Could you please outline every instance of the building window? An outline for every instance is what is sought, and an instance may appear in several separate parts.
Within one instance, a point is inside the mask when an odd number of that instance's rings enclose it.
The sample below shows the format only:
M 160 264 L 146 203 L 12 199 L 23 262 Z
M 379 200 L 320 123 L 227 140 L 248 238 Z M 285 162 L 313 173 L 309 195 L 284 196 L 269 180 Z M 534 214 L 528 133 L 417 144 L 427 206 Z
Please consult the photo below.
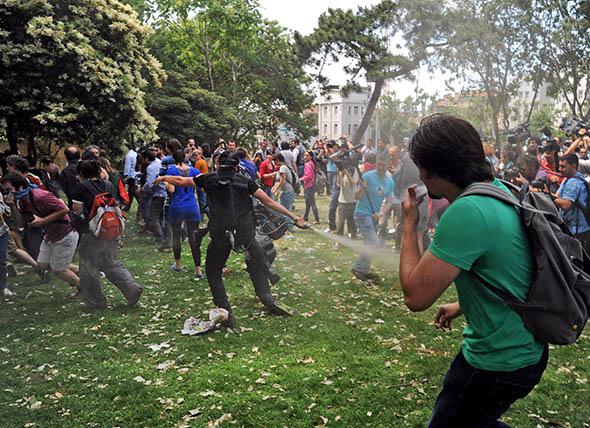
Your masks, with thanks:
M 327 136 L 328 134 L 328 125 L 326 124 L 324 124 L 324 136 Z
M 325 106 L 324 109 L 324 114 L 327 115 L 328 113 L 328 106 Z
M 348 114 L 350 117 L 352 109 L 352 108 L 350 105 L 348 108 Z
M 338 113 L 338 106 L 334 106 L 334 114 L 337 115 Z
M 361 115 L 364 115 L 364 107 L 361 107 Z
M 333 125 L 334 129 L 334 135 L 337 135 L 338 133 L 338 124 L 335 124 Z
M 358 115 L 358 108 L 356 105 L 354 108 L 354 115 Z
M 351 131 L 351 124 L 348 124 L 348 134 L 350 137 Z
M 356 124 L 354 125 L 353 126 L 353 133 L 356 135 L 358 129 L 358 125 Z

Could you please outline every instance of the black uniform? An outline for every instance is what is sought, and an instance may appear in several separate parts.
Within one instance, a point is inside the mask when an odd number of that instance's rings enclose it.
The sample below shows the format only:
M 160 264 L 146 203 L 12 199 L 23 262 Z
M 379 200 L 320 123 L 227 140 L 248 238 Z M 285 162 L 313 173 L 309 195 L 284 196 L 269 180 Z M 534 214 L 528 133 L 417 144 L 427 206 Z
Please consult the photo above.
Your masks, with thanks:
M 209 211 L 209 220 L 208 227 L 211 240 L 207 248 L 205 266 L 206 275 L 213 297 L 214 304 L 231 312 L 231 308 L 223 282 L 222 271 L 232 249 L 247 252 L 248 256 L 246 259 L 247 269 L 257 296 L 264 305 L 273 310 L 275 303 L 269 286 L 269 275 L 265 252 L 254 238 L 256 223 L 251 196 L 260 188 L 253 180 L 233 171 L 222 170 L 216 173 L 204 174 L 194 178 L 196 185 L 204 189 L 207 195 Z

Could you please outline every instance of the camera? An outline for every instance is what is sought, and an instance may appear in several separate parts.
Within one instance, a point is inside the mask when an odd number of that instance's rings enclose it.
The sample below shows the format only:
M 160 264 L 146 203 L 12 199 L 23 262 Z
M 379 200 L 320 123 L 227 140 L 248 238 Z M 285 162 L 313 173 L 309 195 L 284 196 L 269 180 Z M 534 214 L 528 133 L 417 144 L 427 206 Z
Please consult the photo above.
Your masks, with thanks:
M 531 137 L 531 134 L 529 129 L 529 125 L 525 123 L 526 124 L 521 124 L 515 128 L 510 129 L 505 132 L 508 143 L 512 145 L 521 144 L 527 141 L 527 139 Z
M 570 118 L 564 117 L 559 127 L 562 130 L 569 134 L 578 135 L 582 129 L 586 130 L 587 126 L 584 122 L 574 117 Z
M 522 172 L 521 168 L 517 167 L 513 167 L 507 169 L 502 172 L 501 177 L 503 180 L 508 181 L 514 184 L 519 184 L 516 180 L 521 174 L 522 176 Z
M 356 150 L 361 147 L 361 145 L 352 148 L 345 151 L 340 150 L 330 157 L 336 166 L 338 170 L 351 170 L 357 167 L 363 156 Z

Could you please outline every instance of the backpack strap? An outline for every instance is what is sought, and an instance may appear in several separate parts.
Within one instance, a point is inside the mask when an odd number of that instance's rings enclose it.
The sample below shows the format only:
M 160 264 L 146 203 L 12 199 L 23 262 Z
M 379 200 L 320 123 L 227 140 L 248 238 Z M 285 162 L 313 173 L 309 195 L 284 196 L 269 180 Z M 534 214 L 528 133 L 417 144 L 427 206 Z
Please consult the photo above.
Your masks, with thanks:
M 558 224 L 562 224 L 563 220 L 559 216 L 554 213 L 537 209 L 531 206 L 525 205 L 515 197 L 508 194 L 504 191 L 490 183 L 484 182 L 478 182 L 470 184 L 458 198 L 475 195 L 492 197 L 505 203 L 527 211 L 543 215 L 552 221 Z

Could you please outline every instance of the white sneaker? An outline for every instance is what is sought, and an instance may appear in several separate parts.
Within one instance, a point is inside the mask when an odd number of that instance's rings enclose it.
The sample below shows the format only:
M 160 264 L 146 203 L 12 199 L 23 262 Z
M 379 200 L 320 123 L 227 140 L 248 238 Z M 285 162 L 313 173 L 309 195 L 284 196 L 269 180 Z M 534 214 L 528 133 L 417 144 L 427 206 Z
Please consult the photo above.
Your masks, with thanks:
M 15 294 L 15 293 L 11 291 L 7 288 L 5 288 L 2 290 L 2 294 L 7 297 L 12 296 L 16 295 Z
M 327 233 L 333 233 L 333 231 L 329 228 L 327 228 L 322 232 Z

